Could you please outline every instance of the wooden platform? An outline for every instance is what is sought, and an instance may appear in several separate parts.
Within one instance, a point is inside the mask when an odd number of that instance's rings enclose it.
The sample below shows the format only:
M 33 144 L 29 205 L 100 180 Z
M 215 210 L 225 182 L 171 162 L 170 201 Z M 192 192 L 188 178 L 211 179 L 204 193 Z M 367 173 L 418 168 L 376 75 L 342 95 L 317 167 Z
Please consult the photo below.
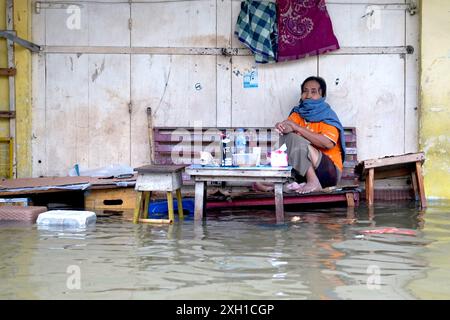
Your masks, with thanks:
M 199 151 L 210 151 L 214 155 L 215 150 L 220 150 L 220 132 L 227 132 L 232 133 L 238 128 L 206 128 L 200 129 L 189 127 L 176 128 L 168 127 L 156 127 L 151 129 L 151 158 L 155 164 L 173 164 L 175 158 L 178 162 L 176 163 L 193 164 L 199 157 Z M 354 171 L 357 161 L 357 146 L 356 127 L 345 127 L 346 156 L 341 181 L 338 187 L 346 187 L 343 193 L 337 189 L 331 192 L 324 192 L 306 195 L 298 195 L 285 196 L 284 202 L 295 203 L 342 203 L 350 206 L 359 204 L 359 177 Z M 206 205 L 208 207 L 231 207 L 241 205 L 274 205 L 273 193 L 261 193 L 253 200 L 241 199 L 242 192 L 234 192 L 233 189 L 236 184 L 236 180 L 221 182 L 212 180 L 207 184 L 214 184 L 215 189 L 231 189 L 232 193 L 227 201 L 213 200 Z M 261 164 L 267 163 L 266 154 L 273 149 L 278 134 L 271 128 L 245 128 L 245 132 L 249 137 L 249 146 L 259 146 L 262 150 Z M 186 173 L 183 177 L 183 185 L 191 185 L 195 183 Z M 247 187 L 247 195 L 251 190 L 251 182 Z M 235 189 L 243 190 L 241 185 Z M 242 179 L 238 184 L 242 184 Z
M 293 193 L 283 193 L 283 204 L 286 205 L 303 204 L 326 203 L 332 204 L 339 203 L 345 204 L 349 207 L 358 206 L 360 201 L 360 192 L 354 187 L 344 187 L 335 189 L 331 192 L 321 191 L 323 192 L 316 192 L 300 195 Z M 215 199 L 211 197 L 206 204 L 206 208 L 240 207 L 263 206 L 271 206 L 275 205 L 274 199 L 271 192 L 266 193 L 258 192 L 250 192 L 238 197 L 234 197 L 231 201 Z
M 226 132 L 233 133 L 237 128 L 232 127 L 222 128 L 206 128 L 200 129 L 189 127 L 154 127 L 151 136 L 152 142 L 151 155 L 152 163 L 157 164 L 170 165 L 174 164 L 174 155 L 179 163 L 188 165 L 196 163 L 194 159 L 199 159 L 199 151 L 209 151 L 213 153 L 216 151 L 220 152 L 220 141 L 219 137 L 221 132 Z M 346 153 L 341 180 L 341 185 L 353 185 L 358 184 L 358 176 L 354 171 L 355 167 L 358 163 L 357 158 L 357 133 L 355 127 L 344 127 L 345 137 Z M 261 147 L 261 164 L 267 164 L 266 154 L 274 148 L 274 144 L 278 135 L 271 127 L 261 128 L 247 127 L 244 132 L 249 136 L 249 146 L 254 147 L 258 146 Z M 187 174 L 183 176 L 183 180 L 189 181 L 190 177 Z

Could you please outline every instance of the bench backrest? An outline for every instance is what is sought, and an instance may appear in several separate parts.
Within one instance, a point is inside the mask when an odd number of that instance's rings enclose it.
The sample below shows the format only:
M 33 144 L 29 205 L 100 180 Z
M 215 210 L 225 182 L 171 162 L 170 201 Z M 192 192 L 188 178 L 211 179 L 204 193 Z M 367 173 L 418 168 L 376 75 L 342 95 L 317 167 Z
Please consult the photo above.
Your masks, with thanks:
M 229 133 L 232 140 L 234 139 L 234 133 L 237 128 L 202 128 L 184 127 L 180 128 L 164 127 L 154 127 L 153 132 L 151 154 L 151 159 L 154 164 L 188 164 L 199 163 L 200 151 L 209 151 L 218 162 L 220 158 L 220 134 L 224 132 Z M 248 138 L 250 148 L 251 147 L 261 146 L 261 164 L 267 163 L 266 153 L 277 148 L 278 148 L 278 134 L 271 128 L 245 128 L 245 132 Z M 353 170 L 357 164 L 356 128 L 352 127 L 345 127 L 346 158 L 344 164 L 341 185 L 357 183 L 358 177 Z

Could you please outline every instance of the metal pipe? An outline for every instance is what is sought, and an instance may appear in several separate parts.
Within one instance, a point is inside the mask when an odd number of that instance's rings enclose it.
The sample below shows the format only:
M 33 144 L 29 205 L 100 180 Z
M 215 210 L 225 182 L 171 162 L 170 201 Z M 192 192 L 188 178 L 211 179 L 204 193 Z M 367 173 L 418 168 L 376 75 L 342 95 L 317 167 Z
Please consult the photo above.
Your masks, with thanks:
M 208 48 L 186 47 L 145 47 L 113 46 L 43 46 L 41 52 L 46 53 L 71 53 L 75 54 L 79 53 L 88 54 L 145 54 L 190 55 L 211 55 L 242 56 L 251 56 L 252 54 L 250 50 L 245 48 Z M 345 55 L 364 54 L 362 55 L 373 54 L 410 54 L 415 49 L 410 46 L 387 46 L 383 47 L 343 47 L 335 51 L 326 53 L 326 55 Z

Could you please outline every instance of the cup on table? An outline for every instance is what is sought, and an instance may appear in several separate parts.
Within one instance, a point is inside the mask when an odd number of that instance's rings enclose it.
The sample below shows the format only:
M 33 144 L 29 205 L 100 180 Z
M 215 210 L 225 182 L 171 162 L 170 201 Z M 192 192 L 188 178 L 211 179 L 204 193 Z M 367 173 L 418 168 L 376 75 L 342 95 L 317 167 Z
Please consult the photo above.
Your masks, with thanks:
M 254 156 L 256 159 L 256 166 L 259 166 L 260 165 L 261 155 L 261 147 L 253 147 L 253 152 Z

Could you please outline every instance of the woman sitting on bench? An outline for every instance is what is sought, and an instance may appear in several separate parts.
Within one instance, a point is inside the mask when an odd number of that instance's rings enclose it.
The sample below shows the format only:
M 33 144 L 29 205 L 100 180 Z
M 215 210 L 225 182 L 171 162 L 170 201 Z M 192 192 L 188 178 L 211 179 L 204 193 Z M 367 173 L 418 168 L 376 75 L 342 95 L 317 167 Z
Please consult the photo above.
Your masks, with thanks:
M 275 129 L 280 135 L 280 145 L 286 143 L 289 163 L 293 168 L 293 176 L 296 181 L 288 185 L 288 189 L 296 191 L 303 194 L 321 190 L 323 188 L 334 186 L 339 182 L 343 167 L 343 161 L 345 157 L 345 146 L 344 129 L 337 115 L 325 101 L 326 93 L 326 82 L 321 77 L 309 77 L 301 84 L 301 99 L 298 106 L 294 107 L 287 119 L 275 125 Z M 255 189 L 267 191 L 267 185 L 256 184 Z

